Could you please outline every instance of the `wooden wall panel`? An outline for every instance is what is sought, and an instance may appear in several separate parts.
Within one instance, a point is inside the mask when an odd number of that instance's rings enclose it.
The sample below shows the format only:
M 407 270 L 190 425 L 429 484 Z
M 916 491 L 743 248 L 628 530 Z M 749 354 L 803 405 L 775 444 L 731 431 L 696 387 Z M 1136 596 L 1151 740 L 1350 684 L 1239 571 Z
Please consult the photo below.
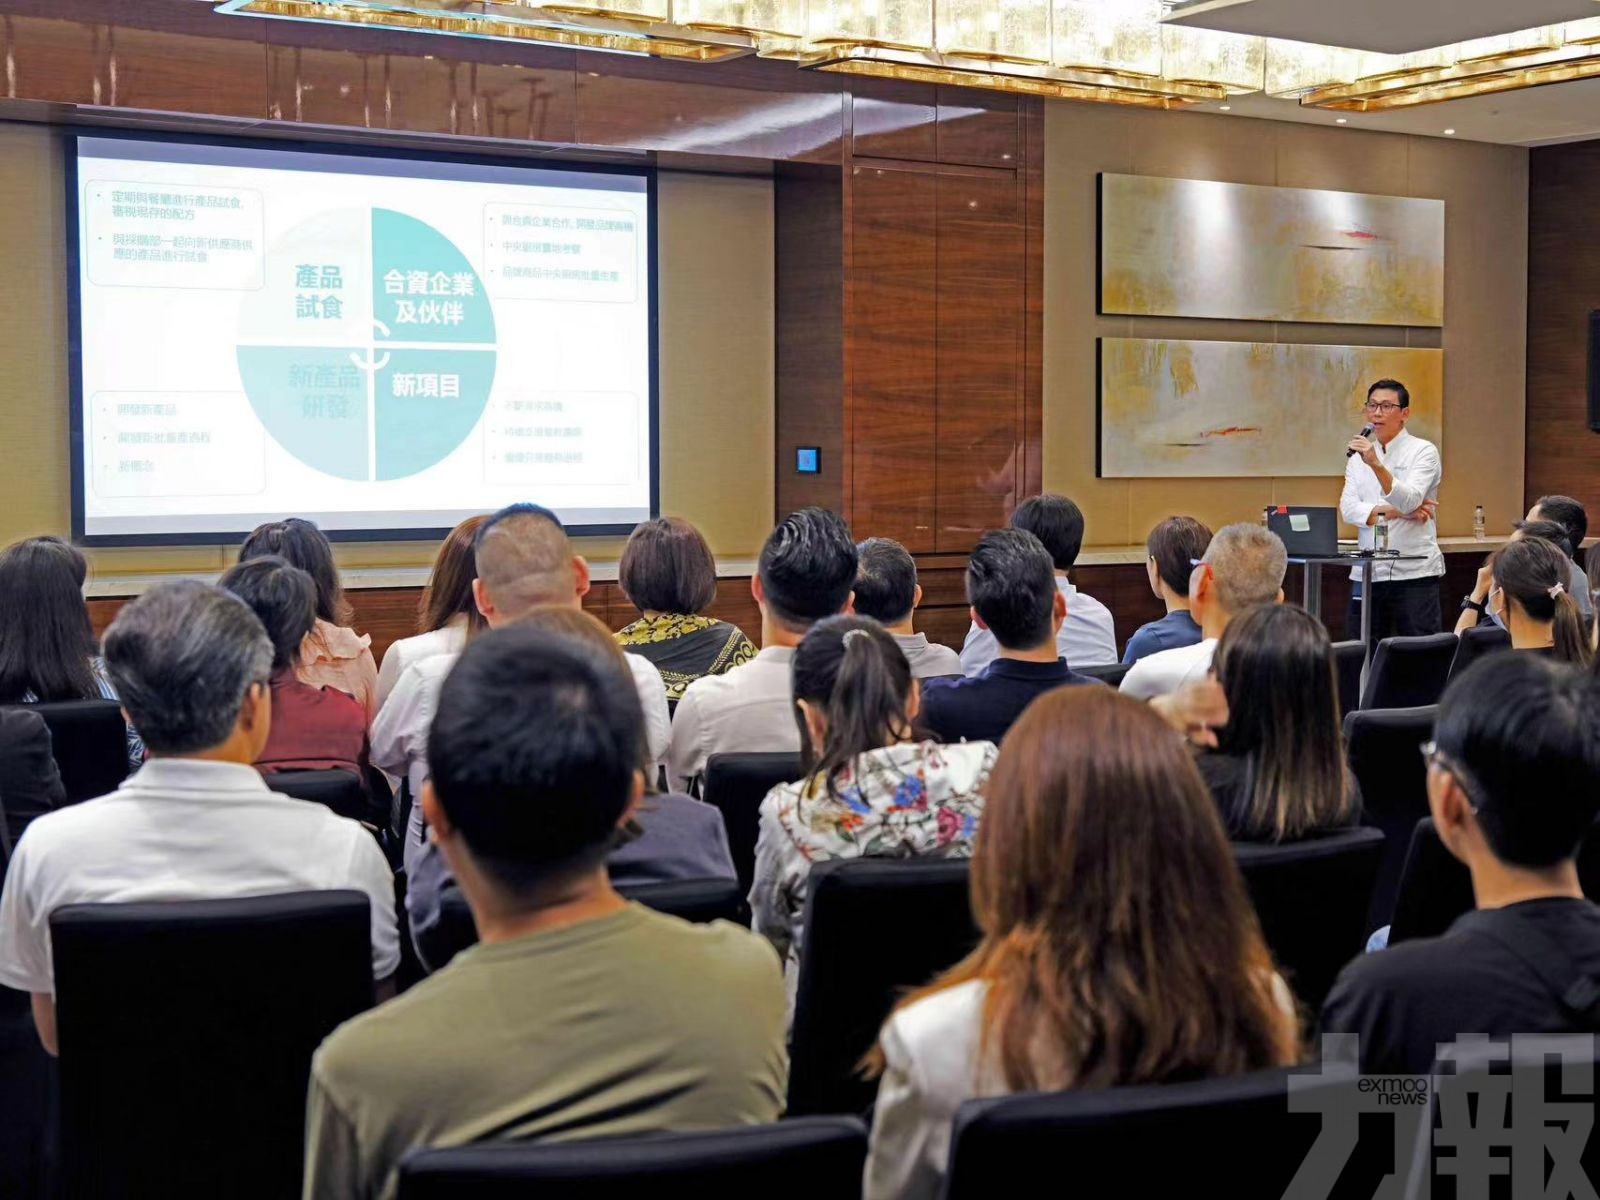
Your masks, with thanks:
M 938 158 L 937 122 L 938 118 L 937 93 L 932 85 L 912 83 L 877 83 L 861 89 L 852 81 L 850 153 L 857 157 L 873 157 L 931 162 Z
M 1021 156 L 1019 102 L 1017 97 L 1003 93 L 941 85 L 937 89 L 936 156 L 941 163 L 980 165 L 1008 169 L 1017 168 Z

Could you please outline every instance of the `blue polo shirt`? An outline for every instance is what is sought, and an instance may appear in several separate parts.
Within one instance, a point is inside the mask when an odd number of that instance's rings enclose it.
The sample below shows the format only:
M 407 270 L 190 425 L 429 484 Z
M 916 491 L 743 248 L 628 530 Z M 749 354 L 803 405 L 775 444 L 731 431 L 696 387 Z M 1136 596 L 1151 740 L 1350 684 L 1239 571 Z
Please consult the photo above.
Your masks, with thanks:
M 1171 649 L 1195 645 L 1202 641 L 1202 631 L 1187 610 L 1177 610 L 1169 613 L 1157 620 L 1143 625 L 1128 639 L 1122 661 L 1130 665 L 1147 655 Z
M 999 742 L 1024 709 L 1037 696 L 1058 687 L 1101 682 L 1073 672 L 1063 657 L 1053 663 L 1039 663 L 997 658 L 979 674 L 969 678 L 928 680 L 923 683 L 921 722 L 941 743 L 984 740 Z

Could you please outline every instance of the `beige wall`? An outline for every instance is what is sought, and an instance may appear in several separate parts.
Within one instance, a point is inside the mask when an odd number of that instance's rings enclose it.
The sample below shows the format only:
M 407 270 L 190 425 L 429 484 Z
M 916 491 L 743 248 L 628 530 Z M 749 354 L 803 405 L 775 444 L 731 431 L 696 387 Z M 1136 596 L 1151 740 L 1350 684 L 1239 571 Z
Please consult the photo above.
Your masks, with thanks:
M 734 558 L 754 557 L 770 526 L 774 476 L 773 220 L 771 183 L 767 180 L 663 173 L 659 182 L 661 504 L 664 512 L 688 517 L 702 527 L 717 554 Z M 29 534 L 70 532 L 66 296 L 61 154 L 53 131 L 46 126 L 0 123 L 0 212 L 7 214 L 0 249 L 6 287 L 0 288 L 0 545 Z M 104 549 L 92 553 L 95 574 L 173 570 L 216 570 L 225 564 L 225 548 Z M 346 565 L 426 565 L 433 556 L 431 543 L 347 545 L 338 554 Z M 618 556 L 621 539 L 587 539 L 583 551 L 601 562 Z
M 1152 525 L 1170 513 L 1190 513 L 1214 526 L 1258 517 L 1269 503 L 1334 504 L 1344 461 L 1340 446 L 1328 446 L 1330 478 L 1159 480 L 1096 479 L 1096 337 L 1104 336 L 1436 347 L 1446 350 L 1441 534 L 1470 535 L 1474 504 L 1484 504 L 1490 530 L 1501 530 L 1522 513 L 1526 318 L 1527 152 L 1521 148 L 1194 113 L 1166 113 L 1054 101 L 1047 106 L 1046 145 L 1044 436 L 1044 486 L 1073 495 L 1086 512 L 1090 545 L 1141 543 Z M 1446 203 L 1445 327 L 1441 330 L 1180 319 L 1097 316 L 1096 175 L 1102 171 L 1444 199 Z

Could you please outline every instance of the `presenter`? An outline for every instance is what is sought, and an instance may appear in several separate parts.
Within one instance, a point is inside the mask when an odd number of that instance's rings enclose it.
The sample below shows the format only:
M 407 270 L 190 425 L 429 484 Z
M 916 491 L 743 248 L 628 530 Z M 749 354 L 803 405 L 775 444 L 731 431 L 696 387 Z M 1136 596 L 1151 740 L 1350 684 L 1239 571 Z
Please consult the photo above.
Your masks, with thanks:
M 1340 506 L 1343 521 L 1358 527 L 1361 549 L 1371 552 L 1376 546 L 1376 525 L 1385 517 L 1389 528 L 1389 549 L 1416 560 L 1374 563 L 1371 605 L 1371 635 L 1374 641 L 1391 636 L 1417 636 L 1441 631 L 1440 581 L 1446 569 L 1437 538 L 1436 509 L 1442 467 L 1438 448 L 1404 429 L 1411 415 L 1409 392 L 1400 381 L 1385 378 L 1369 386 L 1365 411 L 1369 429 L 1351 440 Z M 1348 627 L 1353 637 L 1360 628 L 1359 599 L 1353 594 Z M 1353 593 L 1359 592 L 1360 568 L 1352 571 Z

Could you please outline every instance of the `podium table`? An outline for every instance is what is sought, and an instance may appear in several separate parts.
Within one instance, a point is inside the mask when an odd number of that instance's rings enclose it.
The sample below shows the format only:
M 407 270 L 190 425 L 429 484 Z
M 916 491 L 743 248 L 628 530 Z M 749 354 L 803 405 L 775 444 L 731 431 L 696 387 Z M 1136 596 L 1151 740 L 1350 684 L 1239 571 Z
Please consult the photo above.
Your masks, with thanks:
M 1424 560 L 1423 555 L 1403 555 L 1396 552 L 1344 552 L 1331 555 L 1288 555 L 1287 562 L 1303 566 L 1302 605 L 1315 617 L 1321 620 L 1322 569 L 1326 564 L 1361 568 L 1360 636 L 1364 649 L 1362 678 L 1364 684 L 1367 671 L 1370 666 L 1373 650 L 1371 635 L 1371 590 L 1375 565 Z

